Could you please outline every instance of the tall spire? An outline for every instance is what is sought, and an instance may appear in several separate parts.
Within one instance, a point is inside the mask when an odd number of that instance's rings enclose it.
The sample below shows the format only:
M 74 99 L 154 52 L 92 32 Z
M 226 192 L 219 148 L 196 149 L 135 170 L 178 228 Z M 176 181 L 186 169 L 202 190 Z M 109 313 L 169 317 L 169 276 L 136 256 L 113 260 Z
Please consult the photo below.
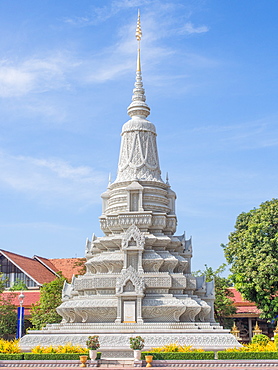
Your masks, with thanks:
M 138 15 L 136 31 L 135 35 L 138 43 L 137 56 L 137 61 L 136 80 L 133 91 L 132 102 L 129 106 L 127 110 L 130 117 L 136 116 L 140 117 L 145 118 L 150 114 L 150 110 L 149 106 L 145 103 L 146 99 L 145 95 L 145 91 L 143 87 L 141 71 L 140 48 L 140 43 L 142 35 L 141 25 L 140 18 L 140 12 L 138 8 Z
M 137 66 L 135 87 L 133 91 L 132 101 L 128 108 L 128 113 L 131 119 L 122 126 L 122 138 L 117 177 L 114 183 L 137 180 L 162 182 L 156 140 L 156 130 L 154 124 L 145 118 L 150 114 L 150 109 L 145 101 L 146 99 L 142 81 L 140 57 L 140 43 L 142 35 L 140 20 L 140 14 L 138 10 L 138 17 L 136 31 L 135 35 L 138 43 Z

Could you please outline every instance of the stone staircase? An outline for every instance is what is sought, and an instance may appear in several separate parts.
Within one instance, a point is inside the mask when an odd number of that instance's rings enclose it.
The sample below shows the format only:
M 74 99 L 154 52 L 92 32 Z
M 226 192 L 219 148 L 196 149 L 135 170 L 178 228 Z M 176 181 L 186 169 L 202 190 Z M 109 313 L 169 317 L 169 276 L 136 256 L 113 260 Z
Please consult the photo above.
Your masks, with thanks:
M 103 368 L 130 368 L 136 366 L 133 359 L 121 358 L 108 358 L 106 359 L 101 359 L 100 363 L 100 367 Z M 138 362 L 138 367 L 141 367 L 142 363 L 142 361 L 135 361 Z

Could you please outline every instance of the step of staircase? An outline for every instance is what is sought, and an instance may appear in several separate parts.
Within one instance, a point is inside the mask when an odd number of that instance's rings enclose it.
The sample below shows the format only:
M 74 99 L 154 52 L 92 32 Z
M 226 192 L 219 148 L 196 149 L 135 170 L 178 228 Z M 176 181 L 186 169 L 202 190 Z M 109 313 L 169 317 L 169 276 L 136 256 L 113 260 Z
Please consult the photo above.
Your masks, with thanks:
M 103 368 L 107 367 L 108 368 L 112 368 L 110 367 L 117 368 L 134 367 L 134 361 L 133 359 L 121 358 L 111 358 L 107 359 L 103 358 L 100 361 L 100 366 Z

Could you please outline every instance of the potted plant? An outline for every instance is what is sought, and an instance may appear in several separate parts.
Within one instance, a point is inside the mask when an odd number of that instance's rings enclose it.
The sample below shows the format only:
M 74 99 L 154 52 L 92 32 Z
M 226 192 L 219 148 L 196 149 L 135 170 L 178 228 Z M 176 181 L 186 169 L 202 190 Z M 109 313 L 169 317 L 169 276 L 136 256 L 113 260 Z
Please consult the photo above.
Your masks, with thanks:
M 130 348 L 134 350 L 134 359 L 136 360 L 140 360 L 141 358 L 141 351 L 144 347 L 144 340 L 141 336 L 138 336 L 134 337 L 130 337 Z
M 89 350 L 89 356 L 91 360 L 95 360 L 97 356 L 97 350 L 100 346 L 99 340 L 99 336 L 97 335 L 92 335 L 94 336 L 89 336 L 86 342 L 86 345 Z

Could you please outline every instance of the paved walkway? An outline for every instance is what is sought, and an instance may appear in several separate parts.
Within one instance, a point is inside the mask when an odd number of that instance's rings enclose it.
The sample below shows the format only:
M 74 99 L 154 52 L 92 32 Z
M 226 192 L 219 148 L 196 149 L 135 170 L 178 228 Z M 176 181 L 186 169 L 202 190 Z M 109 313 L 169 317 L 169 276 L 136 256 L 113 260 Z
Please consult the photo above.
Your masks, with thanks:
M 173 370 L 177 369 L 194 370 L 254 370 L 260 369 L 265 370 L 271 370 L 278 369 L 278 360 L 205 360 L 199 361 L 195 360 L 179 361 L 167 361 L 153 361 L 153 367 L 162 370 Z M 60 360 L 45 362 L 47 361 L 26 361 L 22 360 L 18 361 L 14 360 L 15 361 L 0 361 L 0 370 L 10 369 L 10 368 L 22 370 L 54 370 L 58 369 L 69 370 L 76 370 L 80 368 L 80 361 L 58 361 Z M 90 370 L 96 369 L 96 365 L 99 364 L 98 369 L 119 370 L 121 369 L 126 370 L 143 369 L 142 364 L 145 368 L 145 362 L 138 361 L 137 366 L 135 367 L 132 360 L 101 360 L 104 362 L 87 362 L 87 369 Z
M 174 367 L 154 367 L 163 370 L 179 370 L 183 369 L 192 370 L 219 370 L 223 369 L 230 370 L 258 370 L 256 369 L 271 370 L 278 369 L 278 365 L 274 364 L 268 365 L 270 364 L 240 364 L 232 365 L 234 364 L 227 365 L 219 364 L 218 366 L 208 365 L 204 365 L 200 366 L 196 365 L 192 366 Z M 61 366 L 54 367 L 56 368 L 50 367 L 45 367 L 33 365 L 25 366 L 14 366 L 10 364 L 7 366 L 0 365 L 0 369 L 5 369 L 16 368 L 22 370 L 59 370 L 57 369 L 66 370 L 76 370 L 81 367 Z M 134 367 L 125 367 L 121 366 L 109 367 L 103 367 L 101 366 L 97 369 L 121 370 L 119 369 L 126 370 L 132 370 L 137 369 Z M 89 370 L 96 369 L 88 365 L 87 369 Z
M 227 365 L 223 365 L 219 364 L 220 366 L 215 367 L 215 366 L 208 365 L 198 366 L 199 365 L 191 366 L 183 366 L 182 369 L 187 370 L 218 370 L 223 369 L 227 370 L 231 369 L 238 370 L 256 370 L 260 369 L 267 370 L 273 370 L 278 368 L 277 364 L 273 366 L 266 365 L 262 365 L 240 364 L 236 366 Z M 24 369 L 37 370 L 53 370 L 53 367 L 47 367 L 25 366 L 21 366 L 17 368 L 24 370 Z M 117 366 L 113 367 L 109 367 L 109 370 L 117 370 L 121 369 L 126 370 L 133 370 L 137 368 L 132 367 L 128 367 Z M 70 367 L 58 366 L 54 369 L 63 370 L 75 370 L 80 368 L 78 367 Z M 158 369 L 163 370 L 181 370 L 181 367 L 158 367 Z M 107 367 L 100 366 L 98 369 L 107 369 Z M 95 368 L 88 366 L 87 369 L 90 370 L 95 369 Z M 0 368 L 4 369 L 7 368 L 12 368 L 10 367 L 2 367 L 0 364 Z

